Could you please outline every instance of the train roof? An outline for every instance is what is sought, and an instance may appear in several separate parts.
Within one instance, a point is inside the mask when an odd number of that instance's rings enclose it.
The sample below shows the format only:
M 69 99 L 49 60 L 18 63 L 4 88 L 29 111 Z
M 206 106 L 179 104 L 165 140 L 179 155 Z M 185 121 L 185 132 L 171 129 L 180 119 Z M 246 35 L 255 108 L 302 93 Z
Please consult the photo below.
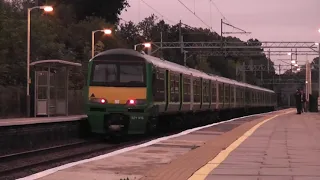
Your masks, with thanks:
M 116 48 L 118 49 L 112 49 L 104 51 L 96 55 L 93 59 L 96 57 L 108 55 L 120 55 L 118 54 L 126 55 L 137 56 L 143 58 L 145 58 L 142 53 L 140 53 L 137 51 L 130 49 L 120 48 Z
M 193 75 L 191 76 L 206 78 L 204 79 L 216 80 L 220 82 L 238 85 L 239 86 L 246 87 L 254 89 L 259 90 L 270 92 L 275 92 L 269 89 L 263 88 L 249 84 L 240 82 L 234 80 L 219 76 L 210 74 L 194 69 L 183 66 L 160 58 L 144 54 L 137 51 L 130 49 L 126 49 L 120 48 L 118 49 L 113 49 L 102 52 L 97 55 L 93 58 L 106 55 L 115 55 L 119 54 L 126 55 L 137 56 L 143 58 L 148 62 L 153 64 L 153 65 L 158 67 L 167 69 L 184 74 L 189 75 Z
M 153 56 L 147 55 L 143 55 L 147 61 L 151 63 L 156 66 L 174 71 L 184 74 L 192 75 L 193 76 L 200 77 L 212 80 L 216 80 L 222 82 L 250 88 L 254 89 L 259 90 L 270 92 L 275 92 L 269 89 L 263 88 L 249 84 L 236 81 L 237 80 L 234 80 L 219 76 L 215 75 L 208 74 L 198 70 L 190 68 L 162 59 Z
M 246 87 L 254 89 L 259 90 L 270 92 L 275 92 L 269 89 L 263 88 L 249 84 L 236 81 L 237 80 L 234 80 L 219 76 L 215 75 L 208 74 L 198 70 L 190 68 L 162 59 L 152 56 L 148 55 L 144 55 L 144 56 L 146 60 L 147 61 L 158 67 L 164 68 L 184 74 L 192 75 L 193 76 L 200 77 L 212 80 L 216 80 L 225 83 L 234 84 L 240 86 Z

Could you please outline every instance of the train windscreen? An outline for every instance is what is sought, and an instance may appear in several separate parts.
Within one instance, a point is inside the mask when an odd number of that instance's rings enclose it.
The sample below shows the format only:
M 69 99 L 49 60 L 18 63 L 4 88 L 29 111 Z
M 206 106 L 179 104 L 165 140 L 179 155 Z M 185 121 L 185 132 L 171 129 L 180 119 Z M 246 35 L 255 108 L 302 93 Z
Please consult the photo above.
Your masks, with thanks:
M 90 85 L 95 86 L 101 86 L 122 87 L 146 87 L 145 69 L 145 65 L 144 63 L 136 62 L 131 63 L 127 62 L 103 62 L 99 61 L 101 62 L 94 62 L 92 68 L 91 80 Z

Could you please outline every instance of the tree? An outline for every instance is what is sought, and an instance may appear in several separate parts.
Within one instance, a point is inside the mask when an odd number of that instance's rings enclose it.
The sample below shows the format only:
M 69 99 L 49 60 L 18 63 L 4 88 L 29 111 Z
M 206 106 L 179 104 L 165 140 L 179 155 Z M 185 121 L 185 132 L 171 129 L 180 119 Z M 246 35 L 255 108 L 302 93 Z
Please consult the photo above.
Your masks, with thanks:
M 49 15 L 45 15 L 42 11 L 33 11 L 32 16 L 31 51 L 31 61 L 50 58 L 65 59 L 71 61 L 80 62 L 83 66 L 82 71 L 73 71 L 70 84 L 74 87 L 80 88 L 84 84 L 87 71 L 87 65 L 88 61 L 91 57 L 91 31 L 107 28 L 113 29 L 112 36 L 106 36 L 99 32 L 95 34 L 95 51 L 102 51 L 107 49 L 120 47 L 131 48 L 136 44 L 149 41 L 156 42 L 162 41 L 167 42 L 174 42 L 179 41 L 179 25 L 170 25 L 153 14 L 137 24 L 130 22 L 118 25 L 114 25 L 121 10 L 127 8 L 128 4 L 126 0 L 115 1 L 111 0 L 107 2 L 98 0 L 93 3 L 82 0 L 69 1 L 65 0 L 45 1 L 38 1 L 40 5 L 47 4 L 54 4 L 55 12 Z M 0 22 L 2 26 L 7 28 L 0 28 L 0 43 L 1 73 L 6 74 L 6 78 L 0 80 L 2 84 L 25 84 L 25 77 L 20 75 L 26 71 L 25 67 L 26 57 L 26 8 L 37 4 L 34 0 L 13 0 L 11 3 L 1 0 Z M 199 69 L 209 73 L 219 74 L 226 77 L 236 79 L 236 64 L 248 63 L 267 65 L 269 60 L 262 53 L 260 57 L 207 56 L 209 57 L 200 56 L 202 51 L 223 51 L 219 48 L 211 49 L 202 48 L 196 49 L 187 49 L 187 66 L 193 68 Z M 181 31 L 185 41 L 194 42 L 205 41 L 203 42 L 220 41 L 220 35 L 207 29 L 182 26 Z M 179 64 L 183 64 L 184 59 L 184 55 L 179 48 L 173 49 L 159 49 L 154 55 Z M 242 46 L 249 46 L 260 41 L 253 39 L 244 42 L 237 38 L 233 37 L 224 37 L 224 41 L 229 42 L 236 42 Z M 254 83 L 260 77 L 259 73 L 255 74 L 250 72 L 246 72 L 248 82 Z M 262 48 L 253 48 L 243 49 L 232 49 L 232 51 L 255 51 L 262 52 Z M 270 65 L 270 74 L 263 72 L 263 78 L 267 78 L 274 73 L 273 63 L 269 61 Z M 226 49 L 226 51 L 231 51 L 231 49 Z M 109 24 L 105 21 L 112 22 Z M 104 5 L 108 2 L 108 6 Z
M 132 47 L 136 44 L 144 42 L 144 41 L 143 37 L 139 34 L 139 27 L 136 25 L 131 21 L 128 22 L 124 24 L 120 24 L 119 28 L 117 33 L 118 37 L 122 39 L 123 43 L 127 45 L 128 47 Z
M 119 16 L 122 10 L 125 10 L 129 5 L 127 1 L 128 0 L 96 0 L 92 1 L 88 0 L 51 0 L 47 1 L 58 5 L 62 3 L 63 4 L 72 5 L 75 11 L 76 16 L 77 20 L 83 20 L 85 19 L 89 16 L 93 16 L 101 18 L 110 23 L 113 24 L 119 21 Z M 42 0 L 42 4 L 45 4 L 46 1 Z

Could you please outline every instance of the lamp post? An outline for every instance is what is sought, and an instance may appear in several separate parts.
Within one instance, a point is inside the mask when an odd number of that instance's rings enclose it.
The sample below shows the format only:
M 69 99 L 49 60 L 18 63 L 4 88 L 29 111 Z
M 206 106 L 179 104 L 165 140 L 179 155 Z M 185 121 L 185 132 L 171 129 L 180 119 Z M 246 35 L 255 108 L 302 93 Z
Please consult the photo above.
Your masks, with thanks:
M 95 53 L 95 33 L 98 32 L 102 32 L 107 35 L 111 35 L 112 34 L 112 30 L 108 29 L 103 29 L 105 30 L 98 30 L 92 31 L 92 59 L 94 57 Z
M 28 8 L 27 21 L 27 91 L 26 89 L 27 93 L 27 116 L 30 117 L 30 82 L 31 84 L 30 77 L 30 46 L 31 28 L 31 11 L 35 9 L 41 9 L 45 11 L 45 12 L 49 12 L 53 11 L 53 7 L 51 6 L 34 6 L 36 7 Z
M 319 53 L 318 60 L 318 74 L 319 72 L 318 77 L 318 100 L 320 97 L 320 47 L 319 43 L 317 43 L 318 45 L 318 55 Z M 320 30 L 319 28 L 319 32 L 320 34 Z
M 317 98 L 318 102 L 318 112 L 320 109 L 320 43 L 315 43 L 316 46 L 318 46 L 318 100 Z M 318 31 L 320 34 L 320 29 Z

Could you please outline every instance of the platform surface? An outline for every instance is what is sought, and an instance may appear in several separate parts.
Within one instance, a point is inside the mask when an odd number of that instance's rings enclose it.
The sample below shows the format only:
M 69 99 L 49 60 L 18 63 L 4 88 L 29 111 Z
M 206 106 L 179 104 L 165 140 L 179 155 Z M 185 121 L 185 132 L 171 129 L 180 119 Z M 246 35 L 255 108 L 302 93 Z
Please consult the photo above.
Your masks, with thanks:
M 320 115 L 317 113 L 304 113 L 300 115 L 290 114 L 281 116 L 267 122 L 260 127 L 231 153 L 223 162 L 213 161 L 210 162 L 194 173 L 191 179 L 198 180 L 202 179 L 211 180 L 261 180 L 320 180 Z M 216 163 L 216 168 L 212 165 Z
M 281 115 L 293 110 L 283 110 L 266 114 L 249 117 L 230 121 L 209 127 L 209 125 L 202 129 L 188 130 L 177 135 L 163 138 L 141 145 L 136 146 L 114 152 L 113 156 L 105 155 L 91 159 L 69 164 L 48 170 L 22 179 L 27 180 L 35 179 L 48 180 L 73 179 L 90 180 L 118 180 L 128 178 L 131 180 L 146 179 L 155 180 L 159 179 L 172 180 L 188 179 L 191 175 L 204 165 L 255 125 L 267 119 L 276 115 Z
M 2 126 L 6 126 L 25 125 L 31 124 L 46 123 L 60 122 L 71 121 L 77 121 L 87 117 L 86 115 L 74 115 L 72 116 L 67 116 L 49 117 L 43 117 L 25 118 L 20 118 L 4 119 L 0 119 L 0 127 Z

